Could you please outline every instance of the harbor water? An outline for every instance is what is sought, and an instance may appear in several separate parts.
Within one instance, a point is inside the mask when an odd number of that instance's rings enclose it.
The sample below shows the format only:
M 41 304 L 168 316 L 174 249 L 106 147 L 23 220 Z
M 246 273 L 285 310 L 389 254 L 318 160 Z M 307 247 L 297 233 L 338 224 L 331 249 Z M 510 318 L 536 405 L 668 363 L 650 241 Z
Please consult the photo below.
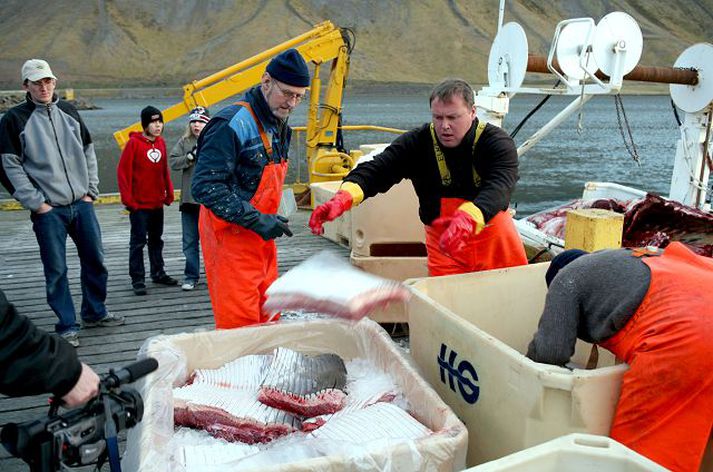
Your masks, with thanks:
M 580 195 L 585 181 L 611 181 L 666 195 L 668 190 L 678 134 L 676 119 L 668 96 L 624 96 L 623 101 L 632 135 L 641 162 L 640 166 L 632 159 L 624 144 L 618 120 L 613 96 L 593 98 L 584 108 L 581 118 L 576 113 L 521 157 L 520 180 L 512 199 L 520 217 L 570 200 Z M 96 99 L 92 101 L 101 109 L 81 111 L 94 140 L 100 168 L 100 189 L 102 193 L 117 192 L 116 173 L 120 152 L 112 133 L 138 120 L 140 109 L 149 104 L 163 109 L 180 101 L 180 97 L 152 99 Z M 396 87 L 391 91 L 346 93 L 343 105 L 343 125 L 369 124 L 404 129 L 410 129 L 430 120 L 427 91 L 403 90 Z M 552 97 L 527 123 L 514 138 L 519 146 L 535 131 L 565 106 L 573 97 Z M 522 95 L 513 98 L 503 127 L 510 133 L 523 118 L 541 100 L 543 96 Z M 304 133 L 293 135 L 289 181 L 308 181 L 304 150 Z M 361 144 L 390 142 L 396 135 L 386 133 L 358 131 L 345 133 L 344 140 L 346 149 L 357 149 Z M 164 135 L 169 152 L 186 127 L 185 117 L 167 124 Z M 294 126 L 304 126 L 306 119 L 306 107 L 304 103 L 295 112 L 289 123 Z M 211 107 L 213 114 L 230 102 L 225 102 Z M 174 183 L 180 186 L 180 176 L 174 172 Z M 6 193 L 0 193 L 0 198 L 10 198 Z M 577 128 L 581 120 L 581 133 Z

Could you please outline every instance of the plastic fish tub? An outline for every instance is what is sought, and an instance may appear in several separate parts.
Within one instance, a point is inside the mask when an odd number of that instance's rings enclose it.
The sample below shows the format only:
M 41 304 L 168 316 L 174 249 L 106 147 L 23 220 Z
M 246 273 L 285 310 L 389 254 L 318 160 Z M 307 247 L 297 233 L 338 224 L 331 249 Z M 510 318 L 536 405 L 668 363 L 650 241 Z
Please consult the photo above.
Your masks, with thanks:
M 216 368 L 243 355 L 270 352 L 275 348 L 281 346 L 308 353 L 336 353 L 346 361 L 356 358 L 367 359 L 391 375 L 408 400 L 411 407 L 410 413 L 435 433 L 419 440 L 389 445 L 353 454 L 346 454 L 313 458 L 256 469 L 263 471 L 289 471 L 400 470 L 456 471 L 464 469 L 467 443 L 467 429 L 407 360 L 385 331 L 372 321 L 365 319 L 355 324 L 331 320 L 285 323 L 236 329 L 157 337 L 147 340 L 140 352 L 140 357 L 147 356 L 155 357 L 159 362 L 159 369 L 145 378 L 140 387 L 145 406 L 143 422 L 128 432 L 127 451 L 123 460 L 124 470 L 141 471 L 173 471 L 181 468 L 172 468 L 168 444 L 173 434 L 173 411 L 172 388 L 184 383 L 190 373 L 199 368 Z
M 593 370 L 573 369 L 536 363 L 524 355 L 537 326 L 546 295 L 544 275 L 549 263 L 545 263 L 476 273 L 423 279 L 409 282 L 414 292 L 406 308 L 409 321 L 411 355 L 426 379 L 469 429 L 467 466 L 474 466 L 573 432 L 607 435 L 618 399 L 621 379 L 628 366 L 624 364 L 616 365 L 613 355 L 604 349 L 599 349 L 599 366 Z M 592 346 L 579 340 L 572 363 L 585 366 Z
M 668 469 L 661 466 L 612 439 L 604 436 L 599 436 L 577 433 L 573 433 L 478 466 L 467 469 L 467 472 L 519 472 L 525 470 L 529 472 L 553 472 L 566 471 L 589 472 L 664 472 Z

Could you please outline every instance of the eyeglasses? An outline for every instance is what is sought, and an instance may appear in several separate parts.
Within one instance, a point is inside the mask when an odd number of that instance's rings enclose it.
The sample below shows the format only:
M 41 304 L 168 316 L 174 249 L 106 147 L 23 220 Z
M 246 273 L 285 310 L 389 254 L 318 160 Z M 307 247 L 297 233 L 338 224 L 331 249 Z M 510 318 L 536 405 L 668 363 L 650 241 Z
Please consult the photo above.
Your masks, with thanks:
M 305 98 L 306 94 L 301 94 L 290 91 L 282 88 L 277 81 L 274 81 L 275 86 L 277 87 L 280 92 L 288 101 L 294 99 L 298 104 Z

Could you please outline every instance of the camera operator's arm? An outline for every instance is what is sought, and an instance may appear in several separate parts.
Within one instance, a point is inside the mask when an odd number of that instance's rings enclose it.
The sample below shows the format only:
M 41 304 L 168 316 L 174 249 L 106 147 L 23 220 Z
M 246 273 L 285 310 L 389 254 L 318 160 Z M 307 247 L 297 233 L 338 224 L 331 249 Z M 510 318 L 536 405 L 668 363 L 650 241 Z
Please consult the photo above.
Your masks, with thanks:
M 62 397 L 65 406 L 70 407 L 81 405 L 97 395 L 99 392 L 99 386 L 100 378 L 87 364 L 81 363 L 82 369 L 81 374 L 77 382 L 72 389 L 67 394 Z
M 56 336 L 52 336 L 38 329 L 25 316 L 19 315 L 13 305 L 8 302 L 3 292 L 0 289 L 0 393 L 12 396 L 34 395 L 45 393 L 52 393 L 60 398 L 73 392 L 78 382 L 82 383 L 83 368 L 77 357 L 75 349 L 68 343 Z

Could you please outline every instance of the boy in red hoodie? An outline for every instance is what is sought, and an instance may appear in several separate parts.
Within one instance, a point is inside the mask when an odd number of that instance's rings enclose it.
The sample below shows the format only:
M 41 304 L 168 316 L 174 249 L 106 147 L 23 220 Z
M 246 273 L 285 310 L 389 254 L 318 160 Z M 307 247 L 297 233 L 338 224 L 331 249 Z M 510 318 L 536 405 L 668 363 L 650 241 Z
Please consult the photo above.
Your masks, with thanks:
M 145 274 L 143 251 L 148 239 L 148 249 L 150 265 L 150 274 L 154 283 L 166 285 L 176 285 L 177 281 L 165 273 L 162 254 L 163 244 L 162 237 L 164 221 L 163 205 L 169 206 L 174 199 L 173 188 L 167 163 L 167 155 L 165 142 L 161 136 L 164 126 L 162 112 L 151 105 L 141 110 L 141 121 L 144 133 L 132 132 L 129 141 L 122 153 L 117 171 L 117 178 L 122 202 L 130 212 L 131 231 L 129 261 L 129 271 L 132 281 L 133 290 L 136 295 L 146 295 Z

